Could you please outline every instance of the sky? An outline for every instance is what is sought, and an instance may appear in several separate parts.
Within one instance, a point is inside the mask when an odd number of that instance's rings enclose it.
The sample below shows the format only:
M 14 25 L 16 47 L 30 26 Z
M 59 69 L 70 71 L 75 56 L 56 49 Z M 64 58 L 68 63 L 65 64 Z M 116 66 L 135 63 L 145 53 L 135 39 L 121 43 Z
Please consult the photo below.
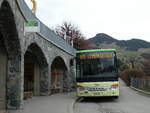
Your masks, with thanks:
M 97 33 L 105 33 L 119 40 L 128 40 L 134 38 L 145 40 L 150 42 L 150 0 L 36 0 L 37 2 L 37 9 L 36 16 L 45 24 L 49 27 L 53 29 L 57 26 L 62 24 L 65 21 L 71 22 L 73 24 L 78 27 L 87 39 L 90 38 L 94 37 Z M 32 5 L 29 0 L 25 0 L 29 7 L 30 7 L 31 9 Z

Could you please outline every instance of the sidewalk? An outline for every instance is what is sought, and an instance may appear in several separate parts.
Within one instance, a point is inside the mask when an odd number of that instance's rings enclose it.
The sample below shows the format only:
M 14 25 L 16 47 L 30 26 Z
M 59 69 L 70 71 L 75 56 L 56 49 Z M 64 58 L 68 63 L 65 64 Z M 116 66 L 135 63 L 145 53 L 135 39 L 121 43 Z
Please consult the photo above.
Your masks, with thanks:
M 57 94 L 49 96 L 45 96 L 33 97 L 33 98 L 26 101 L 25 102 L 24 108 L 23 110 L 19 110 L 9 111 L 9 113 L 73 113 L 73 105 L 77 98 L 75 95 L 75 93 L 60 93 L 62 94 Z

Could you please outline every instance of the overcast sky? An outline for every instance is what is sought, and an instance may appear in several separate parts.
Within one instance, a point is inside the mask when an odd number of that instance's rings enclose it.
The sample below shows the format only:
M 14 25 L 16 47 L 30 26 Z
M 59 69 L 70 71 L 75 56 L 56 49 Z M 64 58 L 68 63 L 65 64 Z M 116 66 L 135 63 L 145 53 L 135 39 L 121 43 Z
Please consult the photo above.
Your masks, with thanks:
M 137 38 L 149 41 L 150 43 L 150 0 L 37 0 L 38 9 L 37 10 L 37 14 L 36 14 L 39 19 L 50 28 L 54 28 L 58 25 L 62 24 L 63 21 L 68 21 L 76 25 L 77 25 L 84 35 L 88 38 L 90 38 L 94 36 L 98 33 L 105 33 L 117 39 L 121 40 L 125 40 L 133 38 Z M 31 9 L 32 4 L 29 1 L 31 0 L 25 0 Z

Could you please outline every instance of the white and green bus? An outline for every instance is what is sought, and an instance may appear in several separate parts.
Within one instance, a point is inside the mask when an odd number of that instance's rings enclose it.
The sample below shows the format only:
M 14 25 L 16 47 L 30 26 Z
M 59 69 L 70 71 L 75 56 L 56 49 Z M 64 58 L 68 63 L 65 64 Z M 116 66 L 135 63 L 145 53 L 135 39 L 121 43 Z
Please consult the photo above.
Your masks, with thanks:
M 77 51 L 77 55 L 76 66 L 77 66 L 76 70 L 77 70 L 76 74 L 77 74 L 76 78 L 77 96 L 80 97 L 106 97 L 110 96 L 115 97 L 119 97 L 119 87 L 118 72 L 117 63 L 116 50 L 114 49 L 95 49 L 91 50 L 85 50 Z

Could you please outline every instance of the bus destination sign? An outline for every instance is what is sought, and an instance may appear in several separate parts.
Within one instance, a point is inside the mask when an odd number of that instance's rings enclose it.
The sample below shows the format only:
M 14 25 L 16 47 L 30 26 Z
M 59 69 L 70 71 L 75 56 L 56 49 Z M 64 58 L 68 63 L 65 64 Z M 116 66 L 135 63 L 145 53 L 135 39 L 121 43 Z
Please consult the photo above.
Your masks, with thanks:
M 79 56 L 81 60 L 82 59 L 91 59 L 104 58 L 112 58 L 113 57 L 113 53 L 111 52 L 103 52 L 105 53 L 100 53 L 86 54 L 82 54 Z

